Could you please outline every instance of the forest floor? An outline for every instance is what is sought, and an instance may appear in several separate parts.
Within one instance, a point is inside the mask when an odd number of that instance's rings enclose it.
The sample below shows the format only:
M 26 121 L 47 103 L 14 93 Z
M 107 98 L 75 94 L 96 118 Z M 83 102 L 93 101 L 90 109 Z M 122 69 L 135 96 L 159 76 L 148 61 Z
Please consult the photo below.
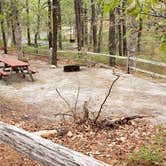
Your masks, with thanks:
M 95 114 L 98 110 L 109 89 L 111 83 L 116 78 L 112 71 L 113 70 L 102 68 L 90 68 L 82 67 L 80 72 L 76 73 L 63 73 L 63 64 L 75 63 L 67 60 L 62 60 L 58 68 L 52 69 L 47 63 L 41 59 L 34 59 L 29 61 L 33 68 L 39 72 L 34 76 L 35 82 L 28 81 L 29 79 L 23 79 L 19 77 L 14 77 L 9 80 L 10 84 L 6 86 L 5 82 L 0 81 L 0 94 L 1 98 L 0 109 L 0 120 L 17 126 L 29 131 L 36 131 L 46 129 L 52 129 L 58 126 L 66 125 L 69 126 L 68 124 L 57 123 L 57 119 L 54 115 L 58 113 L 62 113 L 69 110 L 67 106 L 57 93 L 56 87 L 72 107 L 75 105 L 78 88 L 80 88 L 77 109 L 80 113 L 82 111 L 84 102 L 88 101 L 88 109 Z M 121 76 L 115 85 L 109 98 L 103 108 L 102 117 L 107 116 L 105 117 L 111 116 L 112 118 L 137 114 L 153 116 L 153 117 L 147 119 L 151 121 L 138 120 L 134 121 L 129 125 L 125 125 L 115 130 L 110 130 L 104 129 L 97 132 L 87 126 L 82 126 L 70 125 L 70 135 L 66 135 L 63 137 L 55 137 L 48 138 L 54 141 L 75 150 L 104 161 L 110 164 L 122 165 L 121 160 L 125 165 L 126 157 L 134 151 L 147 144 L 154 144 L 154 139 L 159 133 L 160 129 L 150 123 L 159 124 L 166 124 L 166 114 L 165 110 L 166 106 L 166 84 L 136 77 L 132 75 L 128 75 L 118 71 L 117 72 Z M 31 161 L 4 145 L 0 145 L 0 163 L 3 163 L 2 166 L 16 165 L 24 165 L 28 166 L 35 165 L 40 165 L 35 162 Z M 161 130 L 165 131 L 164 126 Z

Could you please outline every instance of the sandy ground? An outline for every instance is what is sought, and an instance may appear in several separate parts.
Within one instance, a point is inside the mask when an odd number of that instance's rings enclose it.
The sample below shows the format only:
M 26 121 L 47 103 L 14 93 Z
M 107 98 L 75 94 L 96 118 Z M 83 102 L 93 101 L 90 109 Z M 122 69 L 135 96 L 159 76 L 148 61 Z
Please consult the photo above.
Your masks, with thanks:
M 82 67 L 81 71 L 76 73 L 67 73 L 63 72 L 63 66 L 59 66 L 58 68 L 54 69 L 49 68 L 49 63 L 38 60 L 31 60 L 30 63 L 32 67 L 38 71 L 38 73 L 34 75 L 35 82 L 31 82 L 28 78 L 24 79 L 20 78 L 15 79 L 14 77 L 9 79 L 10 84 L 7 86 L 3 80 L 0 81 L 0 94 L 9 98 L 21 101 L 32 105 L 40 111 L 38 118 L 44 121 L 50 121 L 56 119 L 53 115 L 57 113 L 62 112 L 68 111 L 68 107 L 57 94 L 56 89 L 57 87 L 60 92 L 66 99 L 70 103 L 71 107 L 74 107 L 77 94 L 78 87 L 80 87 L 80 90 L 77 109 L 82 110 L 84 102 L 87 101 L 89 102 L 89 109 L 94 112 L 98 111 L 100 106 L 108 91 L 109 87 L 114 79 L 117 78 L 112 74 L 112 70 L 108 69 L 98 68 L 88 68 Z M 150 119 L 155 123 L 166 123 L 166 83 L 158 83 L 122 73 L 121 72 L 121 77 L 115 85 L 111 94 L 103 108 L 103 116 L 116 116 L 141 114 L 152 115 L 155 117 Z

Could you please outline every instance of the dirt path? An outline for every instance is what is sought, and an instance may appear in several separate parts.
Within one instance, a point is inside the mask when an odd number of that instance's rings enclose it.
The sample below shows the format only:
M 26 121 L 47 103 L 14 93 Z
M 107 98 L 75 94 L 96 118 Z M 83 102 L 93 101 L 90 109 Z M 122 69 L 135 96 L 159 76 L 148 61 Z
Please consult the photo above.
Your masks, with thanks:
M 29 104 L 33 105 L 36 109 L 40 110 L 38 117 L 44 121 L 49 121 L 55 119 L 54 114 L 59 112 L 63 112 L 68 109 L 64 103 L 59 97 L 56 91 L 57 87 L 61 93 L 68 101 L 74 107 L 78 87 L 80 87 L 80 94 L 78 104 L 78 109 L 81 110 L 83 105 L 84 101 L 89 101 L 89 107 L 91 111 L 96 112 L 98 109 L 108 90 L 110 85 L 115 78 L 110 69 L 94 68 L 82 68 L 81 72 L 75 73 L 64 73 L 61 66 L 55 69 L 50 69 L 48 64 L 45 62 L 37 60 L 29 61 L 35 69 L 39 71 L 35 76 L 36 81 L 32 83 L 32 82 L 18 78 L 14 80 L 12 79 L 11 84 L 7 86 L 3 81 L 0 81 L 0 94 L 6 97 L 22 101 Z M 134 76 L 121 73 L 121 77 L 114 87 L 113 91 L 103 109 L 103 115 L 118 116 L 124 114 L 146 114 L 156 116 L 152 120 L 156 123 L 166 123 L 166 83 L 156 83 L 140 78 Z

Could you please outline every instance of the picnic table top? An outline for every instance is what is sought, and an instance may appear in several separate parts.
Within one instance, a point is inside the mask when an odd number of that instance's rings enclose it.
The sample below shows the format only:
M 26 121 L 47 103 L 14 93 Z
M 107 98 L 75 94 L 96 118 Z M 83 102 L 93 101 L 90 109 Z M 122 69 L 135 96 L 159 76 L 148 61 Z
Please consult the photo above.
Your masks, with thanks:
M 29 66 L 29 64 L 25 62 L 23 62 L 19 60 L 12 58 L 4 57 L 6 58 L 0 57 L 0 62 L 2 62 L 12 67 L 25 67 Z

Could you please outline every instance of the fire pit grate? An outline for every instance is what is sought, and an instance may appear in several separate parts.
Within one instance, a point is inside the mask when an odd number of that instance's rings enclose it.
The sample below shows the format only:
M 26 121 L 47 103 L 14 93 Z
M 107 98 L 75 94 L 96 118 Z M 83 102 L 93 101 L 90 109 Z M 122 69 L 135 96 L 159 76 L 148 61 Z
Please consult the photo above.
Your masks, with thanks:
M 80 71 L 80 66 L 78 65 L 67 65 L 65 66 L 64 67 L 64 72 L 75 72 Z

